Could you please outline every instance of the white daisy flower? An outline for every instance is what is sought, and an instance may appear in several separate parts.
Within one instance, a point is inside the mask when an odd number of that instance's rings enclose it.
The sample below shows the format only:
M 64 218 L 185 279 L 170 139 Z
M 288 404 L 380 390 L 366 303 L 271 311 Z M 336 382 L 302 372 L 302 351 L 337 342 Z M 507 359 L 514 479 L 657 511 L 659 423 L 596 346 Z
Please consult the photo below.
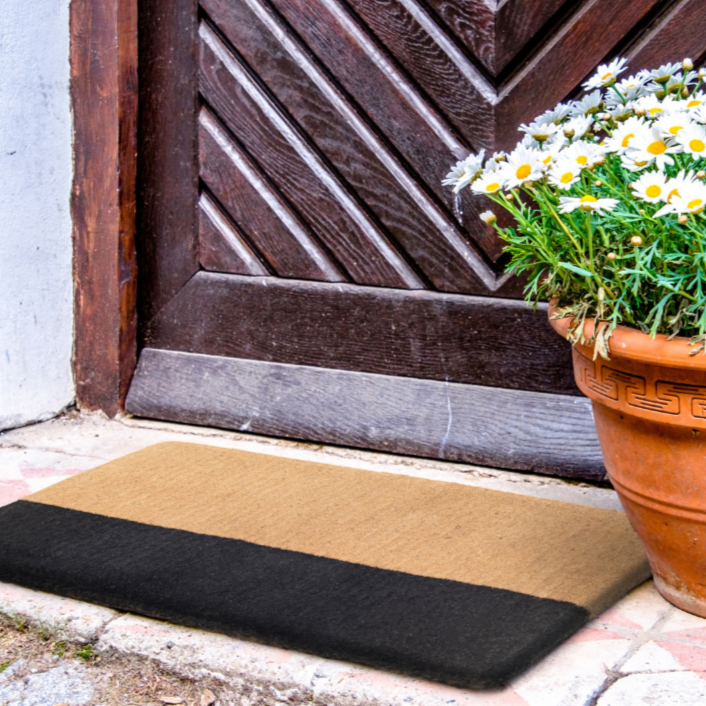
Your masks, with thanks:
M 671 199 L 669 204 L 655 213 L 655 217 L 659 217 L 672 213 L 680 215 L 687 213 L 699 213 L 703 211 L 706 206 L 706 185 L 699 181 L 692 181 L 681 186 L 679 195 L 674 195 Z
M 621 163 L 624 168 L 632 172 L 637 172 L 641 171 L 647 167 L 650 166 L 651 162 L 650 160 L 635 160 L 631 158 L 628 154 L 621 155 Z
M 563 129 L 564 133 L 573 131 L 572 139 L 577 140 L 585 135 L 586 133 L 591 127 L 594 121 L 592 116 L 579 115 L 572 118 L 563 125 Z
M 703 104 L 691 110 L 690 113 L 692 117 L 695 121 L 699 123 L 706 124 L 706 100 Z
M 654 94 L 650 94 L 637 99 L 634 106 L 635 111 L 643 110 L 648 118 L 655 119 L 676 109 L 680 109 L 671 96 L 667 96 L 663 100 L 659 100 Z
M 539 143 L 543 143 L 557 133 L 559 127 L 553 123 L 540 124 L 536 122 L 534 122 L 529 125 L 523 124 L 518 128 L 518 130 L 525 133 L 530 136 Z
M 662 116 L 655 122 L 655 126 L 661 130 L 666 136 L 675 137 L 686 127 L 692 123 L 691 117 L 686 112 L 672 112 Z
M 667 63 L 654 70 L 649 71 L 649 76 L 655 83 L 663 85 L 667 83 L 677 72 L 681 72 L 682 67 L 680 63 Z
M 653 172 L 644 173 L 632 184 L 634 196 L 642 200 L 651 203 L 656 203 L 662 201 L 666 201 L 668 192 L 667 179 L 663 173 L 658 171 L 651 171 Z
M 627 155 L 632 160 L 637 163 L 646 161 L 650 163 L 655 162 L 660 170 L 664 170 L 667 165 L 673 165 L 675 160 L 669 155 L 682 152 L 681 146 L 674 143 L 672 139 L 665 136 L 663 132 L 655 126 L 651 127 L 643 126 L 631 140 Z
M 542 167 L 541 154 L 539 151 L 527 148 L 523 145 L 519 145 L 507 158 L 507 162 L 503 164 L 501 173 L 507 181 L 506 188 L 513 188 L 529 181 L 535 181 L 542 178 Z
M 610 109 L 611 116 L 615 122 L 623 122 L 634 115 L 634 103 L 630 101 L 624 105 L 621 103 Z
M 618 205 L 618 200 L 607 198 L 597 199 L 589 194 L 582 197 L 560 197 L 560 213 L 570 213 L 578 209 L 586 211 L 593 211 L 601 213 L 605 210 L 608 211 L 612 210 Z
M 485 150 L 483 150 L 477 155 L 471 154 L 466 158 L 457 162 L 442 181 L 442 184 L 446 186 L 453 186 L 453 192 L 457 193 L 463 188 L 472 182 L 481 172 L 483 160 L 485 155 Z
M 706 157 L 706 129 L 704 126 L 692 123 L 680 131 L 676 138 L 677 143 L 681 146 L 684 152 L 688 154 L 694 159 L 700 159 Z
M 683 74 L 676 75 L 670 78 L 664 86 L 664 90 L 672 94 L 676 93 L 684 87 L 688 88 L 690 86 L 694 83 L 697 77 L 697 72 L 691 71 L 684 76 Z
M 571 106 L 567 104 L 559 103 L 554 109 L 548 110 L 536 118 L 534 122 L 540 124 L 546 124 L 553 123 L 557 125 L 569 115 L 571 108 Z
M 492 194 L 496 193 L 502 189 L 504 184 L 504 180 L 500 172 L 496 171 L 491 171 L 489 172 L 485 172 L 471 184 L 471 188 L 474 193 L 483 194 Z
M 571 161 L 581 169 L 592 166 L 599 158 L 605 155 L 605 150 L 597 144 L 583 141 L 576 141 L 562 152 L 561 158 Z
M 608 152 L 624 155 L 630 147 L 631 140 L 635 137 L 635 134 L 644 126 L 644 121 L 636 117 L 631 117 L 616 127 L 611 136 L 606 139 L 604 146 Z
M 622 80 L 615 84 L 615 88 L 618 92 L 611 90 L 606 93 L 604 100 L 608 106 L 613 107 L 622 104 L 623 100 L 628 101 L 633 101 L 647 93 L 645 87 L 646 77 L 639 74 Z
M 548 179 L 549 183 L 561 189 L 569 189 L 574 183 L 578 182 L 580 178 L 581 169 L 574 160 L 562 158 L 557 161 L 548 172 Z
M 599 66 L 595 75 L 582 85 L 587 91 L 595 88 L 606 87 L 615 83 L 619 74 L 625 71 L 628 59 L 622 58 L 620 59 L 615 59 L 608 64 L 603 64 Z
M 572 102 L 570 110 L 570 115 L 574 116 L 585 115 L 589 115 L 599 111 L 602 100 L 601 90 L 597 90 L 592 93 L 586 95 L 581 100 Z
M 564 146 L 564 141 L 558 141 L 553 144 L 545 143 L 540 153 L 540 157 L 543 169 L 546 170 L 552 166 L 561 152 Z
M 675 177 L 668 180 L 666 184 L 666 194 L 663 200 L 666 202 L 666 206 L 659 210 L 654 217 L 659 217 L 668 213 L 672 213 L 676 210 L 673 204 L 674 200 L 682 197 L 693 183 L 696 181 L 695 176 L 693 171 L 686 172 L 685 170 L 681 170 Z
M 683 108 L 691 112 L 697 110 L 706 103 L 706 97 L 702 91 L 698 91 L 683 101 Z

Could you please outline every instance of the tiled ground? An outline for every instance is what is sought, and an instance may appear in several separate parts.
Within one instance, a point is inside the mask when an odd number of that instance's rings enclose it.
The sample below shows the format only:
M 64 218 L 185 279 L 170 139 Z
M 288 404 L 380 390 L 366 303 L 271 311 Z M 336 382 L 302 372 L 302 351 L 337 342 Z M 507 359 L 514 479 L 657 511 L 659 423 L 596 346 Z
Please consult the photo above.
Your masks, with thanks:
M 462 691 L 352 665 L 330 661 L 132 616 L 119 616 L 111 612 L 0 583 L 0 613 L 23 616 L 31 623 L 71 637 L 79 624 L 84 633 L 74 638 L 94 642 L 98 648 L 109 648 L 154 659 L 173 672 L 187 676 L 219 675 L 243 706 L 295 703 L 385 706 L 453 704 L 459 706 L 699 706 L 706 704 L 706 621 L 672 608 L 657 594 L 651 582 L 635 590 L 505 690 L 490 692 Z M 255 436 L 134 420 L 108 421 L 97 417 L 73 416 L 0 435 L 0 505 L 116 457 L 159 441 L 178 439 L 407 474 L 611 508 L 619 506 L 611 490 L 488 469 L 260 438 Z M 89 616 L 84 623 L 74 620 L 79 613 Z

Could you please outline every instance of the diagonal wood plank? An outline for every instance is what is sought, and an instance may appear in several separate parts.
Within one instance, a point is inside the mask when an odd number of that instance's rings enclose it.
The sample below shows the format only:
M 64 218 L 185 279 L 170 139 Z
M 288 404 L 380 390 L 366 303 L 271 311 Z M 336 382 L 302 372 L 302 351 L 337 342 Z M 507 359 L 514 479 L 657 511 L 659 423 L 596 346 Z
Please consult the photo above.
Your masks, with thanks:
M 464 241 L 460 250 L 444 234 L 457 228 L 426 192 L 417 186 L 414 174 L 396 152 L 360 114 L 360 108 L 347 99 L 305 52 L 305 48 L 293 40 L 275 36 L 280 27 L 270 22 L 269 30 L 245 3 L 234 3 L 223 0 L 207 0 L 203 3 L 210 17 L 295 120 L 378 217 L 392 235 L 437 289 L 448 291 L 465 291 L 480 284 L 467 262 L 464 251 L 467 247 Z M 501 244 L 491 228 L 478 228 L 477 243 L 494 260 L 501 255 Z M 463 203 L 465 221 L 475 226 L 480 223 L 477 216 L 487 205 L 475 199 Z
M 200 130 L 199 137 L 201 177 L 226 208 L 235 221 L 258 247 L 275 272 L 284 277 L 304 277 L 308 279 L 330 281 L 345 281 L 346 277 L 312 235 L 289 204 L 267 183 L 267 179 L 238 147 L 207 108 L 202 108 L 199 117 Z
M 199 200 L 199 258 L 201 265 L 210 270 L 257 276 L 263 276 L 272 274 L 256 255 L 244 236 L 224 214 L 211 196 L 202 191 Z
M 397 250 L 382 227 L 314 147 L 305 135 L 263 89 L 206 24 L 202 23 L 200 30 L 201 44 L 201 91 L 232 131 L 244 140 L 246 148 L 255 153 L 269 176 L 303 216 L 321 241 L 325 243 L 354 280 L 360 283 L 423 289 L 424 283 Z

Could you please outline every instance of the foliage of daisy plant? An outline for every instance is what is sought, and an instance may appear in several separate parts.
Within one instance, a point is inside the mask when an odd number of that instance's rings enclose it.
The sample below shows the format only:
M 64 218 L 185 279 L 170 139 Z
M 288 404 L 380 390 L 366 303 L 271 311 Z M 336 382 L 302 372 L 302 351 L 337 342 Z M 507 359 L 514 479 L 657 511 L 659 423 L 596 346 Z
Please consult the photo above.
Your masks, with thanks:
M 466 187 L 491 199 L 514 216 L 513 226 L 501 228 L 494 213 L 488 210 L 480 217 L 495 227 L 511 256 L 510 272 L 527 276 L 526 296 L 529 301 L 548 299 L 556 303 L 557 316 L 574 316 L 571 339 L 583 339 L 584 321 L 596 320 L 595 353 L 608 357 L 608 337 L 619 323 L 651 334 L 690 336 L 693 354 L 706 349 L 706 96 L 701 89 L 706 69 L 695 72 L 689 59 L 621 79 L 627 60 L 619 59 L 599 67 L 597 74 L 584 84 L 586 95 L 579 100 L 560 104 L 518 129 L 526 135 L 510 154 L 496 153 L 486 160 L 484 151 L 456 163 L 443 182 L 457 192 Z

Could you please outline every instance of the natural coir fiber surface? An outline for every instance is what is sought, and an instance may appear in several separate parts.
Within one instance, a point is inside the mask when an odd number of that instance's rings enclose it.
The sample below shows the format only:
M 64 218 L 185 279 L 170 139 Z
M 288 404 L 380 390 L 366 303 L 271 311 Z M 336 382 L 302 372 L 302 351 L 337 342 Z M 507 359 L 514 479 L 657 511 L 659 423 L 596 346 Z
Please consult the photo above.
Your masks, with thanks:
M 254 639 L 331 658 L 354 661 L 464 687 L 500 686 L 543 656 L 592 618 L 650 575 L 643 549 L 622 513 L 388 473 L 373 472 L 194 444 L 165 442 L 73 477 L 0 510 L 0 579 L 162 619 Z

